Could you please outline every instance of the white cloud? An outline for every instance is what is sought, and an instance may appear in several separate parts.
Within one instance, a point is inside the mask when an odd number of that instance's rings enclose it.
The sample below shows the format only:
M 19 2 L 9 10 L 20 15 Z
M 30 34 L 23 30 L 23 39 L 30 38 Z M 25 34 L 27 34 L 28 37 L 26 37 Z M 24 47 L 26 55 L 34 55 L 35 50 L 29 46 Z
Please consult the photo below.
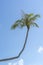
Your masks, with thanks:
M 21 59 L 20 60 L 14 63 L 8 63 L 8 65 L 24 65 L 24 61 L 25 60 Z
M 19 59 L 18 65 L 24 65 L 24 62 L 22 58 L 20 61 Z
M 13 63 L 12 65 L 17 65 L 17 63 Z
M 12 65 L 12 63 L 8 63 L 8 65 Z
M 41 45 L 38 49 L 39 54 L 40 53 L 43 53 L 43 47 Z

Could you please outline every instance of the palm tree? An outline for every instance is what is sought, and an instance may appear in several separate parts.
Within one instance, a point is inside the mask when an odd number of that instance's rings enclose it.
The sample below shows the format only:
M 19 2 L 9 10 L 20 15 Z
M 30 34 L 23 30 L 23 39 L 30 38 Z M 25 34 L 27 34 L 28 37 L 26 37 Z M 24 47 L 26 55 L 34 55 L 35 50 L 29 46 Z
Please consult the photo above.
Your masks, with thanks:
M 0 60 L 0 62 L 5 61 L 11 60 L 19 58 L 23 51 L 24 51 L 26 44 L 28 36 L 28 33 L 31 26 L 33 26 L 40 27 L 37 25 L 38 24 L 34 22 L 36 19 L 40 17 L 41 16 L 37 14 L 35 15 L 32 13 L 28 14 L 24 13 L 21 19 L 17 20 L 11 27 L 11 29 L 14 29 L 18 27 L 22 28 L 26 26 L 27 30 L 25 41 L 23 47 L 19 53 L 16 57 L 7 58 L 3 59 Z

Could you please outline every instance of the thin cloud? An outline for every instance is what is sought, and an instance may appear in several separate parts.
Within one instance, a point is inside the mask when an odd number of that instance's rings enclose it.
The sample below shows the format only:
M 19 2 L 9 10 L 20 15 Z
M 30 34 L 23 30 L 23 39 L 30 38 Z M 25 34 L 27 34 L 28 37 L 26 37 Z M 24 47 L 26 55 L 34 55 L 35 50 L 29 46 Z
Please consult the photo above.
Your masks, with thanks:
M 38 53 L 43 53 L 43 47 L 40 46 L 38 49 Z

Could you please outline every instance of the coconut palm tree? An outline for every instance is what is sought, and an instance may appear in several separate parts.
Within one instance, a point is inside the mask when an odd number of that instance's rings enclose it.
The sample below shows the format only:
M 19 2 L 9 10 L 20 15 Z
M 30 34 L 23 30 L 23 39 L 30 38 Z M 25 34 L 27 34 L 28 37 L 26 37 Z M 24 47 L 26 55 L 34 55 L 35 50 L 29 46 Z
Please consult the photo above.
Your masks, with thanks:
M 26 44 L 28 36 L 28 33 L 31 26 L 33 26 L 40 27 L 37 25 L 38 24 L 34 22 L 36 19 L 40 17 L 41 16 L 37 14 L 35 15 L 32 13 L 28 14 L 24 13 L 21 19 L 17 20 L 11 27 L 11 29 L 16 29 L 18 27 L 22 28 L 26 26 L 27 30 L 25 41 L 23 47 L 19 53 L 16 57 L 7 58 L 3 59 L 0 59 L 0 62 L 5 61 L 11 60 L 19 58 L 23 51 L 24 51 Z

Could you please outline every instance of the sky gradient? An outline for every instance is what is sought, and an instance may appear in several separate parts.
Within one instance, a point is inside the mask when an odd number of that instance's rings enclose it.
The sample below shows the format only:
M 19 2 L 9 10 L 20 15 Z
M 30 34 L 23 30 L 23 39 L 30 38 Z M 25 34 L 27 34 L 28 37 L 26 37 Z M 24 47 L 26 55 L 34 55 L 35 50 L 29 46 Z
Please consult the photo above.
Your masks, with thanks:
M 23 59 L 24 63 L 24 65 L 43 65 L 43 0 L 38 1 L 40 0 L 0 0 L 0 59 L 3 58 L 9 57 L 16 56 L 22 48 L 22 46 L 23 46 L 26 34 L 26 30 L 28 30 L 26 28 L 20 29 L 18 28 L 14 30 L 11 30 L 12 23 L 13 24 L 17 19 L 21 18 L 22 12 L 21 13 L 22 10 L 27 13 L 41 14 L 40 15 L 41 17 L 37 20 L 34 22 L 38 23 L 39 27 L 40 28 L 32 27 L 31 28 L 29 32 L 27 43 L 26 47 L 24 51 L 20 57 L 19 59 L 6 62 L 4 62 L 0 63 L 0 65 L 8 65 L 8 63 L 13 63 L 17 62 L 22 59 Z

